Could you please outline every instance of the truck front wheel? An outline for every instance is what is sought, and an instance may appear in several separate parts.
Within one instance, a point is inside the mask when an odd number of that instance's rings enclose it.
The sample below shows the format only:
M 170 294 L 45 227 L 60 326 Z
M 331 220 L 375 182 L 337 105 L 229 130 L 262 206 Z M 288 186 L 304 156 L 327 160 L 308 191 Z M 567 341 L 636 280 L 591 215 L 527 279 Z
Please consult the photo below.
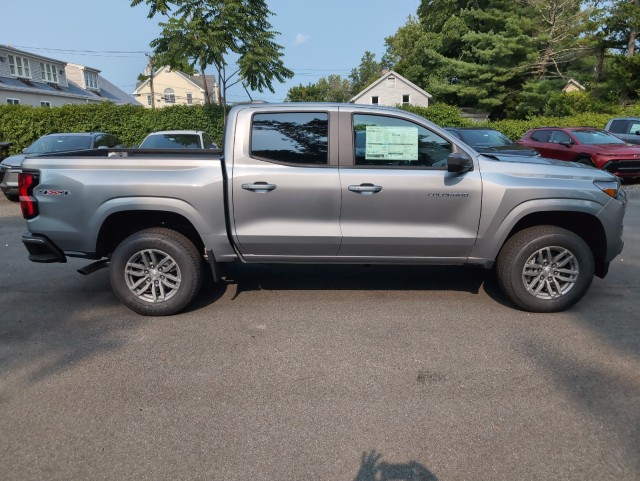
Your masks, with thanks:
M 524 310 L 535 312 L 555 312 L 567 309 L 582 298 L 590 286 L 594 275 L 594 261 L 592 252 L 584 240 L 572 232 L 555 226 L 536 226 L 518 232 L 505 243 L 498 257 L 497 266 L 498 281 L 503 291 L 511 301 Z
M 202 259 L 193 243 L 180 233 L 164 228 L 151 228 L 134 233 L 119 244 L 111 258 L 110 265 L 110 280 L 113 291 L 127 307 L 142 315 L 161 316 L 174 314 L 186 307 L 193 299 L 200 289 L 202 282 Z

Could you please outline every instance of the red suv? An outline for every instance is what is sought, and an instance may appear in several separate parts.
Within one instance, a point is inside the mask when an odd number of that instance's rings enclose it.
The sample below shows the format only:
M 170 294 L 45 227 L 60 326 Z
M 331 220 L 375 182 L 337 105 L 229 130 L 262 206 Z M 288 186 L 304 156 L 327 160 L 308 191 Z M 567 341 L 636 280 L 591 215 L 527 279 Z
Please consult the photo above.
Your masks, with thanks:
M 640 147 L 629 145 L 619 138 L 603 130 L 583 127 L 567 128 L 548 127 L 529 130 L 517 143 L 534 149 L 540 153 L 543 157 L 578 162 L 602 169 L 621 177 L 640 177 Z

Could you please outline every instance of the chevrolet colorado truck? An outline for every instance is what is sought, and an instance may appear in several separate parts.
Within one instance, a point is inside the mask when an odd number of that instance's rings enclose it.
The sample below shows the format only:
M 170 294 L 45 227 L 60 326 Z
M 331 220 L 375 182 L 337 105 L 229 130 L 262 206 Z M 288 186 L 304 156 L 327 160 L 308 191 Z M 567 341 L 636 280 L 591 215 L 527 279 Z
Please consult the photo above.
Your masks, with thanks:
M 19 180 L 19 196 L 28 231 L 21 237 L 33 262 L 66 262 L 68 256 L 95 261 L 79 271 L 85 274 L 108 266 L 111 286 L 124 305 L 143 315 L 170 315 L 187 307 L 199 290 L 206 265 L 219 282 L 224 263 L 324 263 L 464 265 L 495 269 L 503 293 L 519 308 L 539 313 L 565 310 L 584 296 L 595 275 L 604 277 L 613 258 L 621 252 L 626 197 L 616 176 L 584 165 L 541 158 L 479 154 L 450 133 L 416 115 L 398 109 L 348 104 L 286 104 L 236 105 L 229 113 L 222 151 L 97 150 L 25 158 Z

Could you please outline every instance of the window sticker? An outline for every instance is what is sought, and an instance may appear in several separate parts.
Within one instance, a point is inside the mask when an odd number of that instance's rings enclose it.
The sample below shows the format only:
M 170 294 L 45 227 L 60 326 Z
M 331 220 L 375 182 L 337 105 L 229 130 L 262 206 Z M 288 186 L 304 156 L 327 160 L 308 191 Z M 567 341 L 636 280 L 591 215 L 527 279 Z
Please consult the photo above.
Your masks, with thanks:
M 418 127 L 383 126 L 366 126 L 366 137 L 365 160 L 383 160 L 387 159 L 412 161 L 418 159 Z

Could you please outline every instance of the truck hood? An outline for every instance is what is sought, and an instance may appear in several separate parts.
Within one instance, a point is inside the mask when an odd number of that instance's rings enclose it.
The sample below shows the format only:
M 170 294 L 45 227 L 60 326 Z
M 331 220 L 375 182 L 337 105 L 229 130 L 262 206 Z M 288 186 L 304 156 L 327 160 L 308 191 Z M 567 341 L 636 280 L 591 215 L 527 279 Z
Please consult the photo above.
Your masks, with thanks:
M 489 146 L 483 146 L 477 145 L 472 147 L 479 153 L 496 154 L 502 154 L 520 156 L 539 156 L 539 153 L 533 149 L 522 145 L 516 144 L 511 145 Z
M 550 173 L 545 170 L 544 166 L 555 169 L 558 168 L 563 169 L 567 175 L 577 175 L 583 177 L 592 173 L 593 178 L 618 178 L 610 173 L 587 165 L 575 162 L 552 159 L 539 156 L 521 156 L 511 155 L 489 154 L 482 154 L 482 156 L 490 160 L 508 163 L 533 164 L 540 167 L 533 168 L 531 173 Z
M 18 168 L 20 167 L 22 162 L 25 158 L 26 156 L 22 154 L 18 154 L 16 155 L 10 156 L 6 158 L 1 162 L 2 166 L 13 168 Z

